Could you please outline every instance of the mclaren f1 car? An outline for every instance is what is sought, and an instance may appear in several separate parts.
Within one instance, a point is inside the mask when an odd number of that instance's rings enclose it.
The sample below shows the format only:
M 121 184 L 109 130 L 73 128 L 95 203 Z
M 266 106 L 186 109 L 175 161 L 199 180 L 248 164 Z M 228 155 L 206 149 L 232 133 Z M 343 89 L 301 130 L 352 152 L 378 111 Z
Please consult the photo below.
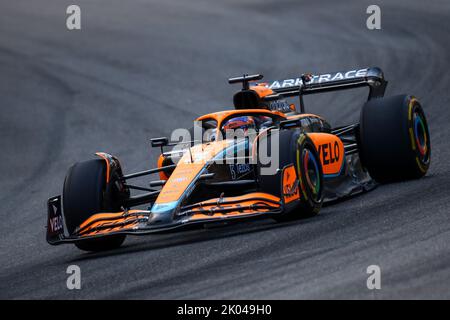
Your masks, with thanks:
M 370 190 L 381 183 L 419 178 L 425 175 L 430 165 L 430 136 L 424 112 L 417 98 L 407 95 L 384 97 L 387 82 L 380 68 L 365 68 L 350 71 L 316 75 L 304 74 L 298 78 L 269 82 L 261 82 L 263 75 L 247 75 L 229 79 L 229 83 L 241 83 L 242 89 L 233 96 L 234 109 L 204 115 L 196 119 L 194 127 L 176 141 L 165 137 L 151 139 L 151 144 L 160 154 L 155 168 L 140 172 L 124 174 L 120 162 L 115 156 L 99 152 L 97 158 L 77 163 L 69 169 L 64 182 L 62 195 L 48 199 L 47 241 L 51 244 L 73 243 L 82 250 L 97 251 L 119 248 L 127 235 L 139 235 L 171 230 L 194 225 L 221 224 L 251 218 L 272 218 L 277 221 L 287 221 L 316 215 L 324 202 L 332 201 Z M 368 98 L 361 109 L 359 122 L 333 128 L 322 116 L 305 112 L 304 96 L 325 92 L 349 89 L 368 87 Z M 157 175 L 144 186 L 132 184 L 133 178 Z

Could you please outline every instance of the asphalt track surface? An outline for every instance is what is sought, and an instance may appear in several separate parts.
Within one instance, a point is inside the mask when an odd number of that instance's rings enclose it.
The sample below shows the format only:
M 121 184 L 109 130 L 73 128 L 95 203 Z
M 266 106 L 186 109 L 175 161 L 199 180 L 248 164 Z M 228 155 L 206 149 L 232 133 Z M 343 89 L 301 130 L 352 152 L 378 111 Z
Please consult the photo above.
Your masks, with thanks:
M 183 299 L 300 298 L 450 298 L 450 161 L 450 76 L 450 4 L 447 0 L 427 1 L 376 1 L 382 7 L 382 30 L 370 31 L 365 27 L 367 6 L 374 1 L 267 1 L 245 0 L 210 1 L 204 0 L 77 1 L 82 10 L 82 31 L 70 31 L 65 28 L 65 9 L 72 1 L 16 1 L 1 2 L 0 37 L 0 148 L 1 152 L 0 181 L 0 298 L 179 298 Z M 306 71 L 317 73 L 344 70 L 367 66 L 380 66 L 389 82 L 387 94 L 411 93 L 420 98 L 424 106 L 432 135 L 432 164 L 427 176 L 421 180 L 382 186 L 371 192 L 323 209 L 318 217 L 282 225 L 268 220 L 225 227 L 143 237 L 129 237 L 118 251 L 95 254 L 84 253 L 72 246 L 49 246 L 45 241 L 46 198 L 60 193 L 67 168 L 74 162 L 90 158 L 95 151 L 102 150 L 119 156 L 127 173 L 154 165 L 157 153 L 149 147 L 148 138 L 170 134 L 172 128 L 187 127 L 196 116 L 230 107 L 232 94 L 238 88 L 227 85 L 226 77 L 261 71 L 267 79 L 295 77 Z M 362 95 L 326 95 L 312 99 L 310 111 L 323 115 L 335 126 L 358 120 Z M 72 264 L 80 265 L 83 289 L 70 291 L 66 287 L 66 267 Z M 366 287 L 366 268 L 373 264 L 381 266 L 382 290 L 369 291 Z

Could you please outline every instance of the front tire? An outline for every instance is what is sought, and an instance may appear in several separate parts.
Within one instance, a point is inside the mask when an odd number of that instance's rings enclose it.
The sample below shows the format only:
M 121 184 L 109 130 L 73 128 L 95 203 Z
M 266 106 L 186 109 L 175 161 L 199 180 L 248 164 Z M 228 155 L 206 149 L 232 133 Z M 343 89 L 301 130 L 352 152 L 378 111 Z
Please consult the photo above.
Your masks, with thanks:
M 299 207 L 304 216 L 313 216 L 318 214 L 323 203 L 323 190 L 324 184 L 322 167 L 319 155 L 315 146 L 306 134 L 300 136 L 297 141 L 296 156 L 296 169 L 300 182 L 301 198 Z
M 279 170 L 271 175 L 262 175 L 260 164 L 258 164 L 258 180 L 261 191 L 283 198 L 283 168 L 294 165 L 298 181 L 298 189 L 300 193 L 300 199 L 285 205 L 285 212 L 272 216 L 276 221 L 281 222 L 290 221 L 313 216 L 318 214 L 323 202 L 323 175 L 321 163 L 315 146 L 307 134 L 300 132 L 300 130 L 281 130 L 279 133 L 279 161 L 278 166 Z M 270 143 L 272 139 L 265 138 L 269 142 L 261 141 L 263 143 Z
M 79 225 L 92 215 L 101 212 L 117 212 L 122 209 L 112 200 L 110 196 L 105 196 L 106 174 L 106 168 L 105 161 L 100 159 L 95 159 L 74 164 L 70 169 L 65 179 L 63 193 L 63 200 L 65 223 L 70 234 L 74 233 Z M 85 251 L 101 251 L 114 249 L 120 246 L 125 240 L 126 235 L 114 235 L 84 240 L 74 243 L 78 248 Z
M 430 165 L 431 148 L 429 131 L 425 115 L 419 101 L 415 98 L 404 94 L 391 97 L 374 99 L 367 102 L 361 111 L 359 144 L 361 159 L 363 164 L 375 180 L 381 183 L 419 178 L 425 175 Z
M 312 217 L 318 214 L 323 204 L 323 188 L 324 184 L 322 167 L 318 153 L 314 144 L 308 136 L 303 133 L 295 137 L 294 144 L 294 161 L 295 169 L 299 183 L 300 199 L 294 208 L 276 217 L 275 220 L 279 222 L 291 221 L 299 219 Z

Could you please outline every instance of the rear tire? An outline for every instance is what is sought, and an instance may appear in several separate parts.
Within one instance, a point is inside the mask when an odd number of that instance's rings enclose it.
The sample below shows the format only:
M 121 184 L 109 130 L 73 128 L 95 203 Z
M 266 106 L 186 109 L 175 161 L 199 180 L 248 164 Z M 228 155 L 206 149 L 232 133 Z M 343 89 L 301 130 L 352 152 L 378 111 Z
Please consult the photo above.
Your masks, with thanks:
M 63 193 L 63 200 L 65 223 L 70 234 L 74 233 L 79 225 L 92 215 L 101 212 L 117 212 L 121 210 L 119 206 L 113 202 L 110 196 L 105 196 L 106 174 L 106 168 L 105 161 L 100 159 L 95 159 L 74 164 L 70 169 L 65 179 Z M 74 243 L 79 249 L 87 251 L 101 251 L 114 249 L 120 246 L 125 239 L 126 235 L 113 235 L 111 236 L 101 237 L 94 239 L 88 239 Z
M 374 99 L 367 102 L 363 107 L 361 112 L 359 145 L 362 162 L 369 172 L 372 178 L 381 183 L 419 178 L 425 175 L 429 167 L 431 151 L 430 136 L 425 115 L 419 102 L 413 97 L 405 95 L 397 95 L 392 97 Z

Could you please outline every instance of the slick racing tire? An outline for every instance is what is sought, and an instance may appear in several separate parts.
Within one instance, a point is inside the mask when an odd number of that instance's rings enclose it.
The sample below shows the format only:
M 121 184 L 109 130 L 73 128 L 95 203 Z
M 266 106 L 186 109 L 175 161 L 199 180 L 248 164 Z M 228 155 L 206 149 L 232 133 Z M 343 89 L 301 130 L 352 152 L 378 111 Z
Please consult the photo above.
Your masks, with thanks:
M 281 130 L 279 133 L 279 170 L 273 175 L 262 175 L 260 165 L 258 162 L 258 178 L 261 191 L 269 193 L 283 198 L 283 185 L 282 187 L 283 172 L 282 168 L 290 165 L 294 165 L 298 181 L 298 190 L 300 194 L 300 198 L 289 205 L 285 205 L 285 212 L 272 216 L 276 221 L 280 222 L 296 220 L 302 218 L 314 216 L 319 212 L 323 202 L 323 175 L 321 163 L 315 146 L 307 134 L 302 133 L 298 130 Z
M 70 169 L 65 179 L 63 191 L 63 198 L 64 214 L 66 225 L 70 234 L 73 234 L 77 227 L 94 213 L 117 211 L 121 211 L 120 207 L 112 208 L 118 204 L 113 204 L 109 196 L 105 195 L 106 173 L 106 165 L 104 160 L 98 159 L 75 163 Z M 85 251 L 103 251 L 117 248 L 125 241 L 125 235 L 113 235 L 104 237 L 83 240 L 75 243 L 78 248 Z
M 314 144 L 306 134 L 301 134 L 297 140 L 295 145 L 296 149 L 295 157 L 296 171 L 299 178 L 300 186 L 300 199 L 299 210 L 304 217 L 310 217 L 318 214 L 323 203 L 323 190 L 324 184 L 322 167 L 319 155 Z
M 416 98 L 406 95 L 398 95 L 393 97 L 373 99 L 367 102 L 362 108 L 360 122 L 359 148 L 362 163 L 368 171 L 372 178 L 381 183 L 420 178 L 425 175 L 429 167 L 431 152 L 430 135 L 425 115 L 419 102 Z

